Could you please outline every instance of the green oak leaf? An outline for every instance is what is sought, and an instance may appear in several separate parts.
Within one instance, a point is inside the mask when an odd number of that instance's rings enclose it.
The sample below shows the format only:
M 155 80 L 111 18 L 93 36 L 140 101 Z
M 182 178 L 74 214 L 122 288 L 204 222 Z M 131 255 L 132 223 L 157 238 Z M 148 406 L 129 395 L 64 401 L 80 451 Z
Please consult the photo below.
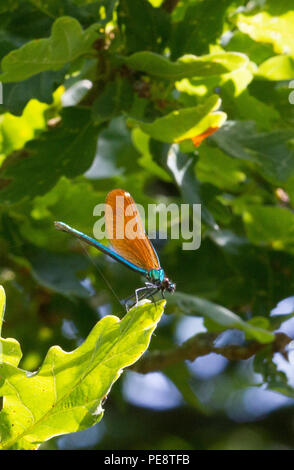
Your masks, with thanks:
M 196 173 L 198 178 L 201 182 L 210 183 L 221 189 L 233 190 L 238 188 L 240 184 L 246 180 L 246 174 L 242 171 L 241 162 L 225 154 L 225 153 L 218 149 L 204 144 L 199 149 L 199 159 L 196 165 Z
M 163 313 L 165 300 L 154 304 L 150 302 L 139 305 L 131 309 L 122 320 L 114 316 L 106 316 L 96 324 L 82 345 L 70 352 L 65 352 L 58 345 L 50 348 L 39 370 L 35 373 L 28 373 L 9 362 L 0 363 L 0 393 L 4 398 L 4 404 L 0 416 L 0 434 L 1 438 L 0 449 L 37 449 L 41 443 L 54 436 L 85 429 L 100 421 L 103 415 L 103 403 L 113 384 L 120 376 L 123 369 L 137 361 L 148 347 L 153 332 Z
M 121 175 L 130 175 L 138 171 L 138 165 L 137 161 L 139 156 L 138 152 L 134 146 L 131 138 L 130 131 L 127 126 L 124 116 L 120 116 L 113 119 L 109 122 L 107 127 L 103 128 L 99 134 L 98 145 L 98 150 L 93 164 L 85 176 L 91 179 L 97 179 L 114 178 Z
M 254 40 L 259 42 L 272 44 L 276 53 L 281 54 L 285 53 L 294 56 L 294 40 L 293 29 L 294 17 L 293 4 L 292 0 L 287 0 L 281 3 L 280 7 L 273 4 L 277 4 L 276 0 L 271 0 L 268 3 L 273 5 L 273 9 L 277 11 L 264 11 L 251 14 L 246 14 L 240 13 L 236 15 L 235 22 L 240 31 L 249 35 Z
M 55 72 L 49 70 L 33 76 L 24 81 L 13 83 L 3 83 L 3 105 L 7 110 L 16 115 L 20 115 L 27 104 L 32 98 L 48 104 L 52 103 L 53 99 L 52 95 L 56 88 L 61 84 L 64 79 L 65 72 L 65 68 Z
M 3 363 L 10 364 L 17 367 L 21 359 L 22 355 L 19 343 L 14 338 L 9 338 L 5 339 L 1 338 L 1 334 L 2 326 L 4 319 L 5 306 L 6 300 L 4 288 L 0 285 L 0 365 Z M 1 388 L 2 378 L 0 375 L 0 386 Z
M 70 16 L 76 18 L 83 26 L 87 26 L 97 21 L 97 14 L 101 25 L 111 21 L 113 11 L 116 1 L 117 0 L 68 0 L 61 2 L 58 0 L 51 0 L 48 2 L 44 3 L 44 0 L 31 0 L 36 10 L 45 13 L 51 18 L 56 18 L 62 16 Z M 99 10 L 103 8 L 103 20 Z
M 34 75 L 47 70 L 55 71 L 61 69 L 68 63 L 92 51 L 92 45 L 97 37 L 97 25 L 94 24 L 84 31 L 76 19 L 68 17 L 60 17 L 54 23 L 52 27 L 52 33 L 50 37 L 31 41 L 27 43 L 20 48 L 12 51 L 2 59 L 1 65 L 2 71 L 0 78 L 0 82 L 16 82 L 24 80 Z
M 188 204 L 192 205 L 195 204 L 201 204 L 201 218 L 211 229 L 218 229 L 218 225 L 216 223 L 212 214 L 207 208 L 201 193 L 201 184 L 195 176 L 194 167 L 195 163 L 195 159 L 193 155 L 186 155 L 180 152 L 178 144 L 173 144 L 169 149 L 167 155 L 166 165 L 173 177 L 182 195 L 183 200 Z
M 270 245 L 272 248 L 280 250 L 284 249 L 293 250 L 294 246 L 294 213 L 285 207 L 254 205 L 248 205 L 243 214 L 243 218 L 248 236 L 252 243 L 263 245 Z
M 132 134 L 132 140 L 136 149 L 140 152 L 141 156 L 138 162 L 143 168 L 147 169 L 149 173 L 154 175 L 164 181 L 170 182 L 171 178 L 169 174 L 153 159 L 153 156 L 150 150 L 150 136 L 144 133 L 141 129 L 137 127 L 137 128 L 133 129 Z
M 170 27 L 169 16 L 163 9 L 155 8 L 146 0 L 120 0 L 117 11 L 118 25 L 121 31 L 122 37 L 126 45 L 127 54 L 137 51 L 144 50 L 151 50 L 159 53 L 164 47 L 167 41 Z
M 9 204 L 44 194 L 52 188 L 62 175 L 72 178 L 83 173 L 90 167 L 96 152 L 98 132 L 99 128 L 92 123 L 90 110 L 78 108 L 65 108 L 62 113 L 62 122 L 60 126 L 42 133 L 36 139 L 28 141 L 22 150 L 13 154 L 6 159 L 0 175 L 0 188 L 2 180 L 3 187 L 0 191 L 0 203 Z
M 170 61 L 169 59 L 161 55 L 151 52 L 145 51 L 141 51 L 124 58 L 120 56 L 120 60 L 132 69 L 147 73 L 153 76 L 169 80 L 179 80 L 183 78 L 196 77 L 207 77 L 220 75 L 234 71 L 248 64 L 248 59 L 244 54 L 227 52 L 215 54 L 206 55 L 199 57 L 192 55 L 184 55 L 175 62 Z
M 54 291 L 70 297 L 80 297 L 85 298 L 89 297 L 89 293 L 85 287 L 81 284 L 81 280 L 77 276 L 77 272 L 86 270 L 89 264 L 87 258 L 81 254 L 73 253 L 56 253 L 44 250 L 32 249 L 27 251 L 27 258 L 32 266 L 32 274 L 38 283 L 43 286 Z
M 176 292 L 171 301 L 176 304 L 188 315 L 202 315 L 208 322 L 209 327 L 214 331 L 222 331 L 228 329 L 238 329 L 244 331 L 246 338 L 256 340 L 261 343 L 269 343 L 273 341 L 275 336 L 272 332 L 254 325 L 248 322 L 243 321 L 240 317 L 225 307 L 214 303 L 208 300 L 179 292 Z
M 255 164 L 257 170 L 262 176 L 267 178 L 273 184 L 287 181 L 290 177 L 294 175 L 294 152 L 292 143 L 294 136 L 294 132 L 292 128 L 280 129 L 275 129 L 269 132 L 258 132 L 255 123 L 251 121 L 227 121 L 222 128 L 211 137 L 212 141 L 216 142 L 219 147 L 225 152 L 230 155 L 241 160 L 247 161 Z
M 294 60 L 291 56 L 283 55 L 279 55 L 270 58 L 261 64 L 258 69 L 256 74 L 258 78 L 279 81 L 286 80 L 290 80 L 294 78 Z
M 239 31 L 236 29 L 233 35 L 228 44 L 224 46 L 226 51 L 236 51 L 241 52 L 247 55 L 254 63 L 259 64 L 263 62 L 269 58 L 274 54 L 273 49 L 271 44 L 265 43 L 257 42 L 250 38 L 250 36 Z
M 46 128 L 46 117 L 45 117 L 48 106 L 35 100 L 31 100 L 26 106 L 21 116 L 15 116 L 9 113 L 5 113 L 0 116 L 0 154 L 7 155 L 16 150 L 23 148 L 26 143 L 37 135 Z
M 121 114 L 124 111 L 128 111 L 131 106 L 133 99 L 133 91 L 131 86 L 128 80 L 121 78 L 114 81 L 110 81 L 106 86 L 102 93 L 96 98 L 93 104 L 92 110 L 93 114 L 93 118 L 96 124 L 99 124 L 105 121 L 109 121 L 116 116 Z
M 186 10 L 182 21 L 177 21 L 172 30 L 170 45 L 172 57 L 178 57 L 184 53 L 188 53 L 200 55 L 208 52 L 211 45 L 216 43 L 223 33 L 226 13 L 233 0 L 223 0 L 219 1 L 211 0 L 192 2 L 186 1 L 180 3 L 185 5 Z
M 55 233 L 55 239 L 60 237 L 53 224 L 54 217 L 58 220 L 63 220 L 70 225 L 74 227 L 78 226 L 80 231 L 87 233 L 91 233 L 93 229 L 93 224 L 96 220 L 93 215 L 93 208 L 99 203 L 104 203 L 106 194 L 95 191 L 90 183 L 83 177 L 78 179 L 70 180 L 62 176 L 58 182 L 52 190 L 48 192 L 43 196 L 37 196 L 33 202 L 33 220 L 28 221 L 33 225 L 26 226 L 24 223 L 20 229 L 22 234 L 27 237 L 28 240 L 33 237 L 33 231 L 35 234 L 38 230 L 38 222 L 45 219 L 46 223 L 48 223 L 47 230 L 51 230 L 45 236 L 45 243 L 48 237 L 52 240 Z M 39 228 L 44 231 L 44 227 L 42 226 Z M 83 204 L 79 203 L 83 200 Z M 72 210 L 73 206 L 76 209 Z M 26 233 L 29 226 L 30 228 Z
M 151 136 L 152 138 L 162 142 L 171 143 L 175 143 L 183 141 L 199 135 L 209 128 L 211 127 L 218 128 L 222 126 L 226 119 L 226 114 L 217 110 L 222 102 L 217 95 L 213 95 L 204 102 L 204 103 L 194 107 L 188 108 L 182 108 L 157 119 L 150 123 L 129 118 L 129 123 L 135 126 L 139 126 L 143 132 Z

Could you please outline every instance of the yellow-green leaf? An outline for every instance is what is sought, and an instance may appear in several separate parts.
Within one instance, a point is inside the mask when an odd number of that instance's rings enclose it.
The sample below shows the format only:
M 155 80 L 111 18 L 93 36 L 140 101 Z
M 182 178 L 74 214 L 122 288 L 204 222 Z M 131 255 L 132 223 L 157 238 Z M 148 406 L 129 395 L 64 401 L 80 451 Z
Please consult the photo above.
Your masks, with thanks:
M 279 15 L 275 16 L 266 11 L 264 11 L 251 15 L 238 14 L 236 17 L 236 22 L 238 27 L 242 32 L 247 34 L 256 41 L 266 43 L 270 43 L 273 45 L 274 49 L 277 54 L 289 54 L 294 55 L 294 36 L 293 32 L 294 16 L 293 8 L 287 11 L 287 9 Z
M 270 80 L 289 80 L 294 78 L 294 60 L 292 57 L 285 55 L 280 55 L 272 57 L 264 62 L 260 65 L 257 71 L 257 76 Z
M 107 316 L 98 322 L 82 345 L 71 352 L 65 352 L 58 346 L 51 347 L 40 369 L 35 374 L 30 374 L 11 363 L 4 362 L 0 364 L 0 395 L 4 397 L 4 404 L 0 416 L 0 432 L 1 440 L 0 449 L 36 449 L 44 441 L 54 436 L 88 428 L 100 420 L 103 415 L 102 403 L 115 381 L 119 378 L 123 369 L 137 361 L 147 348 L 152 334 L 163 312 L 165 301 L 156 303 L 146 302 L 131 309 L 122 320 L 114 316 Z
M 191 139 L 207 130 L 210 127 L 221 127 L 226 119 L 226 114 L 220 111 L 215 111 L 219 108 L 221 101 L 219 97 L 215 95 L 213 95 L 202 104 L 198 106 L 189 108 L 183 108 L 170 113 L 149 123 L 133 119 L 129 120 L 130 124 L 140 127 L 143 132 L 149 135 L 153 138 L 160 141 L 170 143 L 177 143 L 187 139 Z

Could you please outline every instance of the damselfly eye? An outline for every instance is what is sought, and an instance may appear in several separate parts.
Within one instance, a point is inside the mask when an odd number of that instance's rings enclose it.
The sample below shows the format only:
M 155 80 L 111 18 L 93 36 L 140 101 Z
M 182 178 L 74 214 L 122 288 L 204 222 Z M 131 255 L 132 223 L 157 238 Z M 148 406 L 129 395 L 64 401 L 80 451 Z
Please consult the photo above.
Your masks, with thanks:
M 173 293 L 176 287 L 176 284 L 172 282 L 167 278 L 164 278 L 162 284 L 163 288 L 167 290 L 168 292 Z
M 174 292 L 176 288 L 176 284 L 172 282 L 170 282 L 168 289 L 167 287 L 168 292 L 172 293 Z

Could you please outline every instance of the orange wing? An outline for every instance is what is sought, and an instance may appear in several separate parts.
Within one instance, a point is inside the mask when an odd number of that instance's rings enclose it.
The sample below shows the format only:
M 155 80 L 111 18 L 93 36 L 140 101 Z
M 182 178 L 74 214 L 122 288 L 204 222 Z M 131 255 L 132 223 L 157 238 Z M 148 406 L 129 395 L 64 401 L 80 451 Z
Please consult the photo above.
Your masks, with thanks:
M 114 249 L 117 253 L 128 261 L 139 267 L 148 271 L 152 269 L 157 269 L 161 267 L 156 253 L 152 245 L 145 232 L 138 210 L 134 201 L 129 193 L 120 189 L 115 189 L 107 195 L 105 203 L 105 219 L 107 236 Z

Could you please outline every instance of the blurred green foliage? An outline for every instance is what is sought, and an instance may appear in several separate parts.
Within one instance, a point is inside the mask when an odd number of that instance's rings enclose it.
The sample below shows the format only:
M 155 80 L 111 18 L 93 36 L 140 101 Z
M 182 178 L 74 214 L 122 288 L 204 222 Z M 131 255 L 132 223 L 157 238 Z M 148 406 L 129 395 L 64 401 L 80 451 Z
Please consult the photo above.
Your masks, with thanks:
M 94 224 L 93 207 L 104 200 L 108 191 L 120 187 L 129 191 L 138 203 L 202 203 L 202 243 L 197 251 L 182 251 L 182 239 L 154 242 L 166 273 L 176 282 L 179 294 L 167 299 L 166 314 L 151 342 L 151 350 L 166 350 L 177 345 L 180 330 L 186 322 L 202 318 L 207 331 L 229 335 L 230 345 L 236 330 L 243 331 L 242 345 L 246 348 L 252 339 L 267 345 L 248 361 L 226 361 L 218 372 L 204 379 L 188 363 L 183 362 L 161 372 L 181 395 L 177 406 L 159 410 L 137 406 L 126 394 L 127 374 L 116 383 L 105 406 L 105 415 L 95 440 L 50 440 L 46 448 L 59 446 L 114 449 L 293 448 L 293 402 L 283 397 L 294 397 L 293 380 L 286 372 L 286 359 L 272 350 L 273 332 L 292 315 L 274 317 L 269 314 L 280 301 L 293 295 L 294 241 L 294 107 L 289 102 L 290 82 L 294 77 L 294 14 L 292 0 L 163 0 L 53 0 L 11 0 L 0 7 L 0 49 L 3 101 L 0 111 L 0 282 L 5 288 L 7 303 L 3 335 L 19 339 L 24 353 L 19 366 L 33 372 L 41 365 L 49 347 L 56 344 L 68 351 L 75 349 L 87 336 L 100 317 L 107 313 L 124 316 L 123 310 L 101 276 L 100 270 L 122 300 L 141 285 L 138 276 L 89 248 L 87 257 L 80 243 L 54 229 L 53 220 L 61 220 L 90 235 Z M 266 393 L 256 385 L 263 385 L 271 403 L 262 415 L 253 410 L 253 390 Z M 195 138 L 210 129 L 221 127 L 195 147 Z M 289 405 L 289 412 L 279 408 L 279 403 Z M 196 328 L 189 327 L 190 337 L 200 330 Z

